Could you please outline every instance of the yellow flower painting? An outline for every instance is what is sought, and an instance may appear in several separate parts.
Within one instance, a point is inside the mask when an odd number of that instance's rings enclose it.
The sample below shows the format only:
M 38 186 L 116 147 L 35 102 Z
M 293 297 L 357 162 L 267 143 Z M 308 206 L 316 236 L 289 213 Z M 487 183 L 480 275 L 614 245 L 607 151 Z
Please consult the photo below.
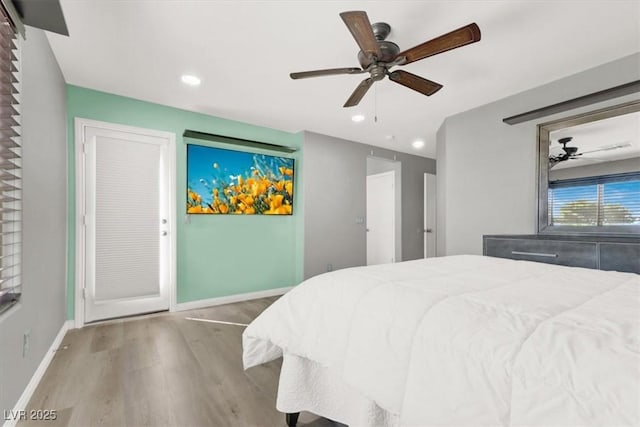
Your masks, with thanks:
M 187 149 L 187 214 L 280 215 L 291 215 L 293 210 L 294 178 L 294 159 L 188 144 Z

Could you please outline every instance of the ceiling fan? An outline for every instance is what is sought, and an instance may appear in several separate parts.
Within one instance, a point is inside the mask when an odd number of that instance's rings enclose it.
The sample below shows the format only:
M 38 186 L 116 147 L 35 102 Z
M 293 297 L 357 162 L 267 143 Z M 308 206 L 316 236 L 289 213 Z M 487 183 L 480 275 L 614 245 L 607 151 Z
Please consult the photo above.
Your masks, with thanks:
M 564 153 L 549 157 L 549 169 L 561 162 L 576 158 L 583 154 L 578 152 L 578 147 L 567 147 L 567 144 L 572 141 L 573 137 L 563 137 L 557 141 L 562 145 L 562 149 Z
M 582 152 L 578 152 L 579 148 L 574 146 L 569 147 L 566 145 L 573 140 L 573 137 L 564 137 L 557 140 L 562 146 L 564 153 L 553 156 L 549 156 L 549 169 L 561 162 L 573 159 L 577 159 L 581 156 L 585 154 L 597 152 L 606 151 L 627 147 L 631 145 L 630 143 L 624 143 L 611 145 L 597 148 L 598 149 Z M 589 158 L 590 160 L 599 161 L 606 161 L 593 158 Z
M 345 103 L 344 107 L 357 106 L 374 82 L 381 80 L 388 75 L 390 80 L 428 96 L 432 95 L 440 89 L 443 85 L 402 70 L 390 71 L 393 66 L 404 65 L 441 53 L 479 41 L 481 37 L 480 29 L 475 22 L 401 52 L 399 47 L 395 43 L 385 40 L 392 28 L 386 23 L 382 22 L 371 24 L 366 13 L 362 10 L 339 13 L 360 48 L 358 59 L 361 67 L 339 68 L 290 73 L 290 78 L 295 79 L 332 75 L 369 73 L 370 76 L 361 82 Z

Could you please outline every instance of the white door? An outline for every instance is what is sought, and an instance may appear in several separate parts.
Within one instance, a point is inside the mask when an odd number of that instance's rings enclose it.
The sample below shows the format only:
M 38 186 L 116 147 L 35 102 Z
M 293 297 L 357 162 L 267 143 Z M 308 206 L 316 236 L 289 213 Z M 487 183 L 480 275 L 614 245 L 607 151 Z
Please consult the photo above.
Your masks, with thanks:
M 390 263 L 395 262 L 395 173 L 393 171 L 372 175 L 366 176 L 366 211 L 367 233 L 367 265 Z
M 169 309 L 172 263 L 172 227 L 174 223 L 171 208 L 173 202 L 172 159 L 176 136 L 167 133 L 93 122 L 94 125 L 77 126 L 82 133 L 84 166 L 84 290 L 84 322 Z
M 436 175 L 424 173 L 424 257 L 427 258 L 436 256 Z

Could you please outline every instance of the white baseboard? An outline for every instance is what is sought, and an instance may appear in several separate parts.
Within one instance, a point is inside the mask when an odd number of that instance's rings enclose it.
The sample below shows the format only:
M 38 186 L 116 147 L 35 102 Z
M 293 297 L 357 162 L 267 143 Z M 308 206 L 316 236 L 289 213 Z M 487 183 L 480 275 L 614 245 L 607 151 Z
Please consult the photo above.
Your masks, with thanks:
M 213 306 L 239 302 L 268 297 L 282 295 L 283 295 L 294 287 L 282 287 L 284 288 L 279 288 L 267 290 L 220 297 L 180 303 L 176 304 L 175 311 L 181 311 L 197 309 Z
M 60 345 L 66 333 L 69 329 L 73 329 L 74 324 L 73 320 L 68 320 L 63 323 L 61 328 L 39 365 L 13 409 L 12 414 L 18 414 L 22 411 L 25 410 L 35 390 L 40 382 L 55 354 L 55 352 Z M 19 420 L 16 416 L 15 419 L 6 420 L 3 425 L 3 427 L 14 427 Z

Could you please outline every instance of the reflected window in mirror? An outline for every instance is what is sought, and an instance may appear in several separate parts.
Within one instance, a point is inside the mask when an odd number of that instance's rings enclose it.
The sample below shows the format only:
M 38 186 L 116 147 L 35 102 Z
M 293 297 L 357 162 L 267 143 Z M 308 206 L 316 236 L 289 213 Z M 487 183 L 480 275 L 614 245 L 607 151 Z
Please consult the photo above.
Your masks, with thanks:
M 637 101 L 545 124 L 539 125 L 539 187 L 538 202 L 539 232 L 619 234 L 640 233 L 640 102 Z

